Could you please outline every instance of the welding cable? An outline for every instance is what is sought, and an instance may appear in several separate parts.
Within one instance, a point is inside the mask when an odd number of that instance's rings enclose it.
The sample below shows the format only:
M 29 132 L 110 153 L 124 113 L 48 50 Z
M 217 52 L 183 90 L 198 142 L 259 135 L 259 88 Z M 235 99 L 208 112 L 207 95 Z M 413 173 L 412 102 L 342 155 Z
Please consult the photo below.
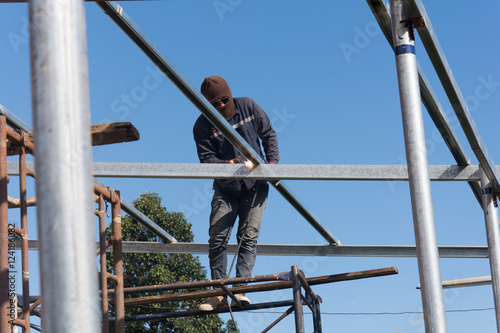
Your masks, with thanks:
M 235 262 L 242 244 L 242 242 L 246 234 L 247 224 L 248 226 L 248 219 L 244 224 L 243 228 L 243 232 L 239 242 L 234 256 L 228 273 L 227 276 L 229 277 L 233 268 Z M 262 181 L 258 181 L 255 189 L 255 193 L 251 204 L 250 209 L 252 209 L 255 203 L 258 192 L 261 182 Z M 235 319 L 233 314 L 232 309 L 230 304 L 228 304 L 230 314 L 233 321 L 234 326 L 237 332 L 238 333 L 239 333 Z

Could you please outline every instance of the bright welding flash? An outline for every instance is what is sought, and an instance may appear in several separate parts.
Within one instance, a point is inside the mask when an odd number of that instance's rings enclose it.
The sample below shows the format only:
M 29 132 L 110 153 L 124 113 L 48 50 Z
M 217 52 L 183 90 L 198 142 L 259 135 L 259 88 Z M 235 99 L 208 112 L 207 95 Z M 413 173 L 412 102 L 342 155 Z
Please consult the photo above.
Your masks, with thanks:
M 253 165 L 253 163 L 252 162 L 247 160 L 247 161 L 244 162 L 244 164 L 247 168 L 251 168 Z

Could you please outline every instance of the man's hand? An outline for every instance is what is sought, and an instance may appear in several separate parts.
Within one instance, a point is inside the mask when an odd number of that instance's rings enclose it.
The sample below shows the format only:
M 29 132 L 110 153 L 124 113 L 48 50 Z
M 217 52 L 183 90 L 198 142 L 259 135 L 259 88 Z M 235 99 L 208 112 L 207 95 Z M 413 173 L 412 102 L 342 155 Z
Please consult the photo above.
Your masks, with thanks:
M 230 160 L 226 161 L 226 163 L 233 164 L 238 164 L 242 162 L 242 160 L 241 156 L 239 156 Z

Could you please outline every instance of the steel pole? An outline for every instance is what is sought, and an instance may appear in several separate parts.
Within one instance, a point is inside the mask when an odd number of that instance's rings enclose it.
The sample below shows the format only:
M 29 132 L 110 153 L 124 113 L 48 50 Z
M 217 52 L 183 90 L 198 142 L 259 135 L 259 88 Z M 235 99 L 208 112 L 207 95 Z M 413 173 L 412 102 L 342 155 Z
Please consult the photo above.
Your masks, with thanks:
M 99 310 L 95 250 L 92 193 L 90 120 L 84 8 L 82 0 L 30 0 L 29 5 L 32 88 L 36 167 L 36 189 L 38 201 L 37 218 L 40 243 L 40 267 L 43 304 L 42 323 L 44 332 L 85 332 L 94 333 L 100 331 Z
M 493 286 L 493 290 L 496 314 L 497 326 L 497 331 L 500 332 L 500 233 L 498 209 L 498 203 L 495 195 L 493 192 L 492 183 L 488 178 L 482 167 L 480 169 L 480 174 L 483 197 L 483 207 L 485 218 L 490 263 L 491 275 L 491 279 Z
M 113 191 L 111 196 L 112 212 L 112 235 L 115 239 L 113 246 L 113 266 L 114 274 L 117 278 L 115 285 L 115 293 L 114 297 L 115 315 L 116 319 L 115 324 L 115 331 L 118 333 L 125 333 L 125 317 L 124 294 L 123 260 L 122 243 L 122 230 L 120 198 L 120 193 L 117 191 L 110 190 Z
M 101 281 L 101 289 L 102 291 L 101 296 L 102 318 L 102 333 L 109 333 L 109 304 L 108 289 L 107 285 L 108 279 L 106 248 L 106 233 L 104 203 L 103 195 L 101 194 L 99 197 L 98 202 L 99 210 L 98 214 L 99 222 L 99 242 L 100 254 L 99 252 L 100 259 Z
M 417 66 L 413 25 L 412 21 L 403 5 L 403 0 L 391 0 L 391 10 L 394 46 L 397 70 L 403 122 L 406 153 L 416 242 L 423 308 L 426 331 L 435 333 L 446 332 L 446 324 L 439 263 L 439 256 L 436 236 L 426 147 Z
M 26 155 L 26 151 L 24 143 L 24 133 L 21 133 L 21 149 L 19 157 L 19 169 L 20 207 L 21 229 L 21 236 L 22 272 L 22 297 L 23 301 L 22 308 L 22 315 L 25 322 L 25 330 L 22 332 L 29 333 L 30 331 L 30 316 L 29 309 L 30 305 L 29 300 L 30 293 L 29 292 L 29 256 L 28 233 L 27 201 L 27 184 Z
M 296 331 L 298 333 L 305 333 L 304 327 L 303 314 L 302 302 L 301 289 L 301 284 L 299 278 L 299 274 L 298 267 L 294 265 L 291 267 L 292 279 L 293 299 Z

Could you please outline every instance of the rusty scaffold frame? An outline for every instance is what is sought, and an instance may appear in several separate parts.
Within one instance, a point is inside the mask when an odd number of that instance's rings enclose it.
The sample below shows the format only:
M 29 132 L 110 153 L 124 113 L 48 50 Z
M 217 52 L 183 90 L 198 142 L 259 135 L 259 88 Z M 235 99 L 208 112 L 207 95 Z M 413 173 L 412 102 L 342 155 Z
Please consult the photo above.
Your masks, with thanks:
M 336 282 L 346 281 L 397 274 L 397 268 L 391 267 L 308 278 L 294 264 L 289 271 L 280 273 L 256 276 L 168 284 L 125 288 L 123 293 L 128 294 L 154 292 L 158 295 L 140 297 L 126 298 L 124 302 L 125 306 L 136 306 L 199 299 L 216 296 L 224 296 L 233 301 L 236 305 L 219 307 L 212 311 L 189 310 L 160 313 L 133 315 L 128 315 L 124 318 L 129 322 L 196 316 L 202 316 L 221 313 L 246 311 L 284 307 L 289 307 L 286 311 L 261 332 L 267 332 L 291 313 L 295 313 L 295 327 L 297 333 L 305 333 L 303 307 L 307 306 L 311 311 L 313 322 L 313 332 L 322 333 L 320 304 L 323 300 L 312 290 L 311 286 Z M 292 299 L 248 305 L 242 305 L 236 298 L 234 294 L 273 291 L 292 288 Z M 207 288 L 211 286 L 215 289 L 176 293 L 175 291 L 182 289 Z M 109 290 L 109 294 L 114 294 L 115 290 Z M 109 318 L 111 322 L 119 319 Z M 246 285 L 233 286 L 236 284 L 244 284 Z M 228 284 L 234 287 L 228 288 Z
M 26 333 L 30 332 L 30 316 L 34 314 L 40 316 L 39 307 L 42 303 L 42 296 L 30 296 L 29 285 L 29 275 L 28 254 L 29 250 L 28 235 L 28 207 L 37 205 L 37 197 L 27 198 L 27 177 L 37 178 L 35 172 L 26 166 L 26 154 L 33 154 L 35 148 L 33 142 L 26 138 L 26 132 L 19 130 L 14 130 L 8 127 L 6 117 L 2 115 L 0 119 L 0 173 L 0 210 L 1 214 L 0 229 L 0 259 L 2 270 L 1 290 L 9 290 L 9 294 L 1 292 L 2 304 L 8 303 L 9 307 L 3 307 L 2 311 L 7 311 L 0 319 L 0 325 L 2 333 L 11 331 L 14 326 L 22 327 Z M 102 291 L 107 290 L 107 282 L 110 278 L 115 284 L 113 304 L 116 317 L 115 326 L 117 332 L 124 332 L 124 307 L 121 220 L 121 208 L 119 192 L 94 184 L 95 200 L 99 207 L 95 212 L 99 221 L 99 247 L 96 252 L 100 257 Z M 7 156 L 19 155 L 19 199 L 9 197 L 7 185 L 9 179 L 6 168 Z M 106 241 L 105 226 L 105 202 L 111 203 L 111 237 Z M 8 212 L 5 208 L 20 208 L 20 228 L 9 223 Z M 113 246 L 113 274 L 106 271 L 106 248 Z M 107 292 L 103 292 L 101 305 L 103 319 L 108 317 L 108 301 Z M 18 272 L 22 277 L 22 294 L 20 298 L 15 292 L 15 278 Z M 17 271 L 16 249 L 20 249 L 21 255 L 21 272 Z M 109 332 L 107 321 L 103 320 L 103 332 Z M 18 311 L 18 305 L 22 309 Z

